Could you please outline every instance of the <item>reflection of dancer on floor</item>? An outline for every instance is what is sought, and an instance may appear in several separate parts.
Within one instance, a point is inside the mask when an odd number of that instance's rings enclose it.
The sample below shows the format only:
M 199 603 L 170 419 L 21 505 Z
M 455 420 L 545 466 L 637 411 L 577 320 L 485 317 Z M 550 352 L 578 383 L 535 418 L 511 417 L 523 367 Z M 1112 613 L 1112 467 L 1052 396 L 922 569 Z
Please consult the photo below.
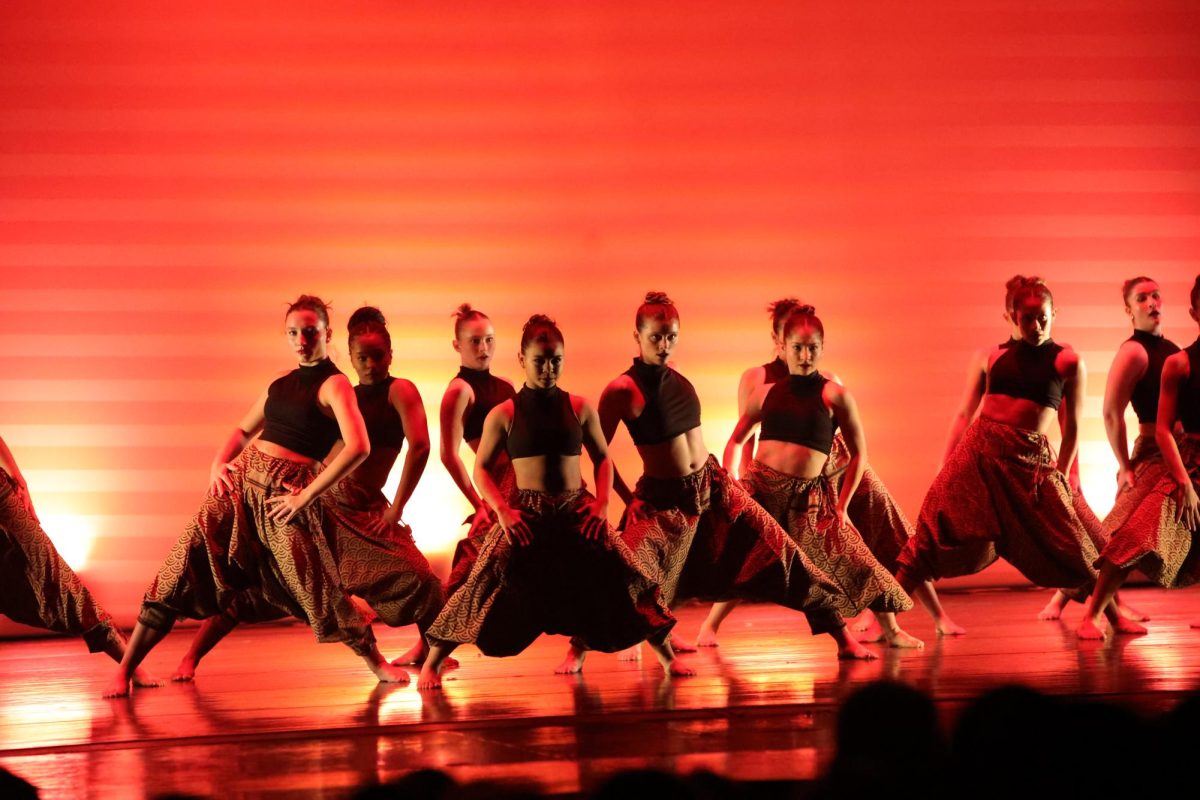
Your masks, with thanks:
M 447 598 L 454 593 L 469 574 L 478 553 L 478 544 L 496 522 L 492 508 L 482 500 L 460 455 L 461 444 L 465 441 L 473 452 L 477 452 L 485 418 L 495 406 L 516 395 L 511 381 L 491 375 L 490 368 L 496 345 L 494 328 L 487 315 L 464 302 L 455 312 L 455 338 L 453 345 L 462 360 L 459 372 L 450 382 L 443 396 L 439 415 L 441 460 L 455 483 L 474 509 L 467 535 L 457 544 L 446 589 Z M 494 480 L 506 495 L 512 488 L 512 471 L 506 456 L 500 454 L 492 474 Z
M 913 526 L 870 464 L 866 464 L 861 480 L 848 505 L 849 519 L 877 560 L 892 573 L 897 569 L 896 558 L 914 532 Z M 772 341 L 776 355 L 773 361 L 747 370 L 742 375 L 738 390 L 738 412 L 743 414 L 751 397 L 760 386 L 788 380 L 789 370 L 783 358 L 783 323 L 800 304 L 797 298 L 784 298 L 767 305 L 772 323 Z M 934 621 L 937 632 L 942 635 L 962 635 L 967 630 L 953 621 L 942 605 L 932 582 L 925 582 L 913 590 L 913 597 L 921 602 Z M 851 459 L 842 433 L 838 431 L 834 437 L 826 472 L 832 479 L 835 493 L 839 490 L 839 482 Z M 881 641 L 885 634 L 869 608 L 850 626 L 852 631 L 864 634 L 859 641 Z M 718 646 L 717 633 L 709 619 L 703 624 L 697 640 L 698 646 Z M 752 433 L 742 449 L 741 473 L 743 478 L 755 456 L 756 438 Z M 832 381 L 841 382 L 835 373 L 825 373 Z
M 551 319 L 535 314 L 523 328 L 519 357 L 526 376 L 523 388 L 514 398 L 495 407 L 485 420 L 474 472 L 475 483 L 496 513 L 497 523 L 481 543 L 475 564 L 460 588 L 453 594 L 427 634 L 432 647 L 419 679 L 419 689 L 439 688 L 441 663 L 460 644 L 474 642 L 485 655 L 504 656 L 519 654 L 542 633 L 559 633 L 578 637 L 597 649 L 611 652 L 624 649 L 644 639 L 650 641 L 666 672 L 677 675 L 695 674 L 673 654 L 667 637 L 674 621 L 654 580 L 637 569 L 633 555 L 606 521 L 613 473 L 598 415 L 582 397 L 570 395 L 557 385 L 564 358 L 564 337 Z M 502 452 L 507 452 L 515 474 L 516 492 L 506 498 L 490 474 Z M 585 445 L 594 466 L 596 497 L 586 491 L 580 471 L 580 453 Z
M 6 443 L 0 438 L 0 613 L 21 624 L 82 637 L 90 652 L 102 652 L 120 664 L 125 652 L 126 641 L 107 612 L 98 604 L 76 574 L 60 555 L 40 524 L 24 477 Z M 138 686 L 159 686 L 161 682 L 139 670 L 131 677 Z
M 371 454 L 346 478 L 320 499 L 335 532 L 338 570 L 345 590 L 363 598 L 385 624 L 395 627 L 416 623 L 420 631 L 427 627 L 443 604 L 440 583 L 413 542 L 411 530 L 402 520 L 403 511 L 425 467 L 430 449 L 428 431 L 422 402 L 414 383 L 389 375 L 392 356 L 390 336 L 382 313 L 374 307 L 356 309 L 348 324 L 348 348 L 359 382 L 354 391 L 358 407 L 365 421 Z M 246 594 L 221 614 L 204 621 L 172 678 L 177 681 L 192 680 L 198 661 L 240 622 L 260 622 L 284 617 L 287 613 Z M 396 494 L 390 506 L 382 491 L 407 438 L 408 448 Z M 391 663 L 396 664 L 419 664 L 428 652 L 422 636 L 411 649 Z
M 782 348 L 790 374 L 786 381 L 761 385 L 751 396 L 725 449 L 724 466 L 732 472 L 745 442 L 756 427 L 761 425 L 756 457 L 747 468 L 743 480 L 750 494 L 779 522 L 813 564 L 840 587 L 837 609 L 844 617 L 854 615 L 869 607 L 874 611 L 888 643 L 894 647 L 923 647 L 923 643 L 900 629 L 894 614 L 912 608 L 912 602 L 889 571 L 875 558 L 849 520 L 848 506 L 866 467 L 866 441 L 854 399 L 844 387 L 819 371 L 825 332 L 811 305 L 800 305 L 789 314 L 782 327 Z M 825 470 L 837 428 L 843 429 L 850 458 L 838 493 Z M 733 607 L 729 603 L 714 605 L 706 624 L 714 632 Z
M 1086 377 L 1083 362 L 1070 347 L 1055 343 L 1050 337 L 1055 310 L 1049 288 L 1038 278 L 1024 278 L 1014 290 L 1012 308 L 1022 339 L 1016 345 L 995 347 L 987 356 L 985 386 L 980 412 L 950 452 L 923 502 L 916 533 L 900 556 L 898 579 L 906 588 L 927 579 L 975 574 L 1002 556 L 1035 585 L 1069 589 L 1077 595 L 1092 588 L 1097 547 L 1079 514 L 1067 476 L 1077 452 L 1078 421 L 1082 411 Z M 1056 460 L 1045 432 L 1057 421 L 1060 405 L 1064 408 L 1062 448 Z
M 700 401 L 690 382 L 667 363 L 679 337 L 680 320 L 677 308 L 662 292 L 649 292 L 636 314 L 634 336 L 639 352 L 631 367 L 607 385 L 600 402 L 600 420 L 605 438 L 610 442 L 623 421 L 642 459 L 643 475 L 632 492 L 618 473 L 614 487 L 627 505 L 626 523 L 621 535 L 648 574 L 658 574 L 665 599 L 670 605 L 689 598 L 716 600 L 739 598 L 768 601 L 806 612 L 813 633 L 830 633 L 843 656 L 868 657 L 872 654 L 850 637 L 841 618 L 832 610 L 839 602 L 830 595 L 837 592 L 779 527 L 730 477 L 709 453 L 702 438 Z M 580 669 L 586 643 L 575 640 L 558 671 L 571 673 Z
M 1154 429 L 1157 454 L 1142 432 L 1132 460 L 1118 475 L 1126 484 L 1106 522 L 1112 536 L 1100 556 L 1100 576 L 1076 634 L 1082 639 L 1099 639 L 1105 636 L 1100 613 L 1134 567 L 1165 588 L 1176 588 L 1200 583 L 1200 549 L 1194 543 L 1200 528 L 1200 503 L 1194 482 L 1200 477 L 1200 338 L 1183 351 L 1167 355 L 1170 343 L 1144 338 L 1145 355 L 1134 351 L 1129 360 L 1145 361 L 1147 375 L 1163 356 Z M 1160 309 L 1156 284 L 1143 278 L 1134 288 L 1134 322 Z M 1145 425 L 1143 412 L 1152 396 L 1151 387 L 1140 385 L 1132 392 L 1140 422 Z M 1200 275 L 1190 292 L 1190 316 L 1200 324 Z M 1177 422 L 1182 424 L 1182 434 L 1176 437 Z
M 286 336 L 300 366 L 276 380 L 258 399 L 213 460 L 210 489 L 198 513 L 187 526 L 147 592 L 130 643 L 106 696 L 128 695 L 131 676 L 147 654 L 168 633 L 179 615 L 203 620 L 220 614 L 244 592 L 253 592 L 310 624 L 319 641 L 340 641 L 353 648 L 381 681 L 407 682 L 407 672 L 389 664 L 378 650 L 371 630 L 345 593 L 323 527 L 323 510 L 316 501 L 369 455 L 368 436 L 349 381 L 325 356 L 331 333 L 327 307 L 317 298 L 305 295 L 290 306 L 285 317 Z M 317 467 L 340 437 L 346 445 L 323 471 Z

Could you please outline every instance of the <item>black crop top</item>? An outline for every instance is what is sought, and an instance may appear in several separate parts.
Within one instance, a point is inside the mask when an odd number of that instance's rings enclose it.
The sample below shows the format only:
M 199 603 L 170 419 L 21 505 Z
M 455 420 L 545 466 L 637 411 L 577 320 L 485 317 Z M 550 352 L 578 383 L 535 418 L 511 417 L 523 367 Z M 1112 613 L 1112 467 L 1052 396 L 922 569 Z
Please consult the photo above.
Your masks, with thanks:
M 1181 423 L 1185 432 L 1191 434 L 1200 433 L 1200 337 L 1185 349 L 1188 358 L 1189 370 L 1188 378 L 1180 387 L 1176 416 Z
M 1161 380 L 1161 374 L 1165 360 L 1171 355 L 1178 352 L 1180 348 L 1168 339 L 1143 331 L 1135 330 L 1129 340 L 1140 344 L 1147 353 L 1148 363 L 1143 377 L 1135 384 L 1131 397 L 1131 402 L 1140 423 L 1152 423 L 1156 422 Z
M 399 414 L 390 401 L 390 390 L 395 378 L 390 375 L 383 381 L 368 385 L 362 384 L 355 385 L 355 391 L 358 407 L 364 419 L 371 447 L 401 448 L 404 441 L 404 428 Z
M 764 383 L 771 384 L 777 383 L 787 378 L 790 374 L 787 365 L 779 356 L 772 361 L 762 365 L 765 375 Z
M 337 421 L 323 413 L 317 399 L 320 388 L 329 377 L 343 373 L 327 358 L 315 365 L 301 366 L 276 380 L 270 385 L 264 409 L 265 419 L 261 439 L 317 460 L 323 459 L 341 437 Z
M 551 389 L 531 389 L 527 386 L 523 386 L 513 399 L 513 420 L 508 432 L 508 458 L 524 458 L 549 455 L 576 456 L 583 450 L 583 429 L 571 405 L 571 396 L 556 386 Z
M 488 413 L 496 406 L 514 397 L 516 393 L 511 385 L 505 381 L 491 375 L 489 369 L 475 370 L 462 366 L 456 376 L 471 386 L 474 394 L 474 401 L 464 421 L 463 437 L 468 442 L 477 440 L 481 437 L 484 421 Z
M 996 394 L 1031 400 L 1043 406 L 1057 410 L 1061 404 L 1065 381 L 1058 373 L 1055 367 L 1056 357 L 1065 348 L 1050 340 L 1037 347 L 1020 340 L 1008 346 L 1001 346 L 1004 351 L 993 363 L 988 371 L 985 394 Z
M 649 445 L 669 441 L 679 435 L 700 426 L 700 402 L 692 384 L 671 367 L 647 364 L 640 358 L 635 358 L 632 365 L 625 373 L 636 383 L 644 398 L 646 404 L 637 419 L 626 420 L 626 425 L 633 440 L 637 445 Z
M 828 380 L 818 372 L 811 375 L 788 375 L 787 379 L 779 381 L 772 386 L 763 401 L 760 441 L 771 440 L 782 441 L 802 445 L 827 454 L 831 451 L 833 437 L 837 429 L 837 421 L 823 400 L 823 390 Z

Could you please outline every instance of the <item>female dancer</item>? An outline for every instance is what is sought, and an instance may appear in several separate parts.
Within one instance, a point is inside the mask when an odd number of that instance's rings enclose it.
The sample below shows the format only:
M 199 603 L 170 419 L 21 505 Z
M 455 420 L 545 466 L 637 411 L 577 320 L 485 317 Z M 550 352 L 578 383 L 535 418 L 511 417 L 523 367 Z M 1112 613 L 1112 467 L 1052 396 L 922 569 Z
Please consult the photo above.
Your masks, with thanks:
M 42 528 L 31 499 L 26 482 L 7 444 L 0 437 L 0 613 L 19 623 L 82 637 L 90 652 L 102 652 L 119 663 L 125 654 L 126 641 L 114 624 L 110 615 L 99 605 L 71 568 L 60 555 Z M 140 671 L 131 676 L 138 686 L 160 686 L 161 682 Z
M 640 351 L 629 369 L 608 384 L 600 401 L 600 420 L 605 439 L 610 441 L 623 421 L 641 456 L 644 471 L 633 492 L 617 472 L 614 486 L 628 507 L 622 538 L 637 555 L 647 573 L 661 572 L 661 586 L 668 604 L 695 597 L 713 599 L 746 598 L 773 602 L 806 612 L 813 633 L 828 633 L 837 641 L 840 658 L 870 658 L 874 655 L 851 637 L 835 608 L 841 604 L 836 587 L 709 454 L 701 436 L 699 400 L 690 382 L 666 363 L 678 341 L 680 320 L 677 308 L 663 292 L 648 292 L 636 315 L 634 336 Z M 586 642 L 574 641 L 559 672 L 577 672 L 581 667 Z
M 913 526 L 870 464 L 866 464 L 859 484 L 848 504 L 849 521 L 858 532 L 876 559 L 893 574 L 897 568 L 896 559 L 913 532 Z M 776 359 L 758 367 L 753 367 L 743 372 L 738 389 L 738 415 L 745 414 L 751 397 L 762 385 L 788 381 L 789 369 L 784 359 L 783 324 L 801 302 L 795 298 L 784 298 L 767 305 L 772 322 L 772 341 L 776 351 Z M 915 588 L 913 594 L 932 616 L 938 635 L 963 635 L 967 630 L 953 621 L 941 604 L 932 581 L 927 581 Z M 825 470 L 831 480 L 834 494 L 840 491 L 839 482 L 849 465 L 851 458 L 843 433 L 836 432 Z M 718 611 L 702 624 L 697 640 L 698 646 L 717 646 L 718 626 L 725 615 Z M 864 612 L 864 620 L 853 629 L 868 634 L 859 641 L 881 641 L 885 634 L 869 609 Z M 756 437 L 752 433 L 742 449 L 741 469 L 743 478 L 755 456 Z M 834 373 L 825 373 L 829 379 L 840 384 L 840 379 Z
M 1084 363 L 1070 347 L 1055 343 L 1050 336 L 1055 311 L 1050 290 L 1040 279 L 1028 278 L 1014 290 L 1012 307 L 1022 339 L 1012 347 L 996 347 L 987 357 L 986 387 L 979 416 L 967 427 L 960 442 L 951 451 L 922 504 L 917 531 L 900 555 L 898 579 L 906 588 L 928 579 L 977 573 L 1002 556 L 1036 585 L 1082 590 L 1091 588 L 1097 549 L 1076 510 L 1067 476 L 1077 451 L 1078 422 L 1083 403 L 1086 377 Z M 1062 447 L 1056 461 L 1045 433 L 1055 422 L 1059 406 L 1064 406 Z M 1120 624 L 1137 627 L 1131 620 Z
M 479 544 L 496 521 L 490 507 L 480 497 L 460 456 L 460 446 L 464 440 L 473 452 L 477 452 L 485 418 L 495 406 L 512 398 L 516 393 L 510 381 L 491 375 L 490 368 L 495 349 L 495 332 L 488 316 L 464 302 L 453 315 L 456 319 L 453 345 L 461 360 L 460 370 L 448 386 L 443 396 L 439 415 L 441 460 L 456 484 L 475 510 L 467 521 L 470 526 L 466 537 L 459 541 L 452 562 L 451 572 L 446 587 L 446 596 L 453 594 L 469 574 L 477 556 Z M 512 470 L 506 455 L 500 453 L 492 473 L 493 479 L 506 498 L 514 487 Z
M 389 664 L 376 647 L 373 634 L 346 595 L 323 529 L 322 510 L 314 501 L 354 469 L 371 452 L 364 424 L 348 380 L 325 355 L 331 335 L 327 306 L 318 298 L 304 294 L 286 310 L 286 336 L 300 366 L 275 381 L 257 400 L 213 460 L 209 492 L 201 508 L 184 531 L 147 592 L 125 656 L 105 697 L 127 696 L 132 672 L 168 632 L 179 615 L 202 619 L 218 615 L 244 591 L 259 592 L 267 603 L 282 607 L 311 625 L 319 641 L 343 641 L 362 657 L 380 681 L 407 683 L 407 672 Z M 340 437 L 346 445 L 323 471 L 317 465 Z
M 874 612 L 891 647 L 922 648 L 924 643 L 900 629 L 894 613 L 912 608 L 912 601 L 884 566 L 875 558 L 849 520 L 848 506 L 866 468 L 865 439 L 855 403 L 847 390 L 818 371 L 825 331 L 812 306 L 802 305 L 795 308 L 783 323 L 782 342 L 789 373 L 788 380 L 761 386 L 751 396 L 723 453 L 725 468 L 733 472 L 741 449 L 755 428 L 761 424 L 757 456 L 747 469 L 745 483 L 752 497 L 779 522 L 809 559 L 841 588 L 838 611 L 844 616 L 856 615 L 869 606 Z M 838 495 L 825 471 L 837 427 L 844 429 L 850 457 Z M 709 627 L 715 630 L 732 609 L 728 604 L 717 604 L 709 614 Z
M 403 510 L 423 472 L 430 448 L 424 409 L 415 384 L 388 374 L 392 359 L 391 340 L 383 314 L 374 306 L 357 309 L 349 320 L 348 349 L 360 383 L 354 389 L 358 407 L 364 419 L 371 453 L 353 472 L 320 498 L 334 532 L 338 571 L 345 590 L 363 598 L 385 624 L 395 627 L 416 623 L 420 632 L 430 625 L 443 603 L 442 587 L 413 541 L 411 529 L 402 522 Z M 172 678 L 177 681 L 190 681 L 201 658 L 240 622 L 261 622 L 286 616 L 286 610 L 269 606 L 249 592 L 220 614 L 205 620 Z M 382 491 L 407 437 L 408 449 L 395 497 L 390 506 Z M 421 663 L 427 651 L 423 636 L 408 652 L 391 662 L 396 665 Z
M 949 458 L 978 410 L 986 390 L 986 370 L 991 349 L 983 349 L 973 354 L 968 366 L 968 374 L 963 402 L 953 421 L 942 463 Z M 1079 459 L 1072 460 L 1068 479 L 1074 508 L 1097 549 L 1101 549 L 1107 540 L 1102 523 L 1091 509 L 1081 491 L 1079 477 Z M 1004 349 L 1016 346 L 1022 338 L 1017 322 L 1013 302 L 1016 292 L 1030 281 L 1040 282 L 1040 278 L 1016 275 L 1007 282 L 1003 318 L 1010 328 L 1010 337 L 997 347 Z M 1082 602 L 1085 598 L 1075 593 L 1069 594 L 1060 589 L 1056 591 L 1037 617 L 1042 620 L 1057 620 L 1072 599 Z M 1133 620 L 1145 621 L 1146 617 L 1136 610 L 1121 604 L 1120 597 L 1115 597 L 1119 612 Z M 1059 406 L 1059 427 L 1065 431 L 1065 417 L 1068 406 Z M 1106 427 L 1110 424 L 1106 410 Z
M 419 689 L 439 688 L 441 663 L 459 643 L 474 642 L 485 655 L 504 656 L 518 654 L 543 632 L 575 635 L 600 650 L 617 651 L 648 638 L 669 675 L 695 674 L 672 651 L 667 638 L 674 621 L 654 581 L 636 569 L 632 552 L 608 527 L 607 513 L 613 471 L 597 414 L 583 398 L 571 395 L 557 386 L 565 348 L 562 334 L 550 318 L 534 314 L 523 329 L 519 359 L 525 373 L 525 385 L 514 398 L 495 407 L 485 420 L 473 477 L 499 520 L 481 543 L 474 567 L 427 633 L 432 646 L 418 681 Z M 502 451 L 506 451 L 515 473 L 517 491 L 510 497 L 504 496 L 490 473 Z M 595 467 L 596 497 L 584 490 L 579 464 L 584 445 Z
M 1076 634 L 1083 639 L 1099 639 L 1105 636 L 1100 617 L 1113 594 L 1135 566 L 1162 586 L 1171 588 L 1200 583 L 1200 550 L 1192 545 L 1200 526 L 1200 503 L 1194 483 L 1200 476 L 1200 338 L 1182 352 L 1166 355 L 1169 343 L 1144 337 L 1146 355 L 1130 354 L 1130 361 L 1143 361 L 1147 376 L 1164 354 L 1154 424 L 1155 441 L 1159 453 L 1155 454 L 1144 433 L 1146 406 L 1154 397 L 1150 386 L 1138 383 L 1132 394 L 1141 427 L 1133 457 L 1117 474 L 1123 490 L 1105 524 L 1112 536 L 1099 558 L 1100 576 Z M 1145 300 L 1135 294 L 1136 318 L 1160 311 L 1156 290 Z M 1190 292 L 1190 316 L 1200 324 L 1200 275 Z M 1134 290 L 1156 288 L 1156 284 L 1143 280 Z M 1177 444 L 1174 427 L 1181 422 L 1183 431 Z M 1130 632 L 1117 628 L 1116 633 Z

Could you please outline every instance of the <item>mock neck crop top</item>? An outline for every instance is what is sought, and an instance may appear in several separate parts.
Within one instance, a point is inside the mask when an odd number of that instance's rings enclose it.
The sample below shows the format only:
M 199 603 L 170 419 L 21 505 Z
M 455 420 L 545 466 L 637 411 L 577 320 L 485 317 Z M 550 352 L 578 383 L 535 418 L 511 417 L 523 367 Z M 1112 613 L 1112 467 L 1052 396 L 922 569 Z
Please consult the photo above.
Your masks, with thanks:
M 355 388 L 357 403 L 365 422 L 371 447 L 401 448 L 404 441 L 404 427 L 399 414 L 390 401 L 390 389 L 396 379 L 390 375 L 384 380 L 370 385 L 358 384 Z
M 789 377 L 789 370 L 782 358 L 777 357 L 772 361 L 762 365 L 765 375 L 764 383 L 771 384 L 777 383 Z
M 668 366 L 646 364 L 641 358 L 635 358 L 626 373 L 637 385 L 643 396 L 645 404 L 641 414 L 635 419 L 625 421 L 635 445 L 649 445 L 669 441 L 677 436 L 700 426 L 700 402 L 692 384 L 678 372 Z
M 462 366 L 456 376 L 471 386 L 474 396 L 473 403 L 464 420 L 463 438 L 468 442 L 477 440 L 481 437 L 484 421 L 488 413 L 496 406 L 514 397 L 516 393 L 512 386 L 505 381 L 492 375 L 488 369 L 477 370 Z
M 1179 352 L 1180 348 L 1167 338 L 1135 329 L 1129 340 L 1140 344 L 1147 354 L 1148 362 L 1144 375 L 1134 386 L 1131 397 L 1131 403 L 1140 423 L 1147 424 L 1156 422 L 1163 366 L 1168 357 Z
M 548 455 L 569 456 L 580 455 L 582 448 L 582 428 L 572 406 L 569 393 L 556 387 L 548 389 L 532 389 L 524 385 L 513 399 L 514 415 L 507 439 L 507 452 L 511 459 Z
M 337 421 L 323 412 L 318 401 L 319 389 L 329 377 L 343 373 L 327 358 L 312 366 L 301 366 L 276 380 L 270 385 L 264 409 L 264 426 L 261 436 L 262 441 L 272 442 L 302 455 L 318 460 L 324 459 L 341 436 Z
M 833 437 L 837 429 L 837 421 L 823 400 L 823 390 L 829 380 L 818 372 L 808 375 L 788 375 L 787 379 L 774 384 L 763 400 L 761 430 L 759 436 L 759 441 L 774 440 L 798 444 L 828 454 L 831 450 Z
M 1021 339 L 1006 347 L 1002 345 L 1003 352 L 992 364 L 988 372 L 985 394 L 995 394 L 1027 399 L 1053 409 L 1058 409 L 1061 404 L 1065 382 L 1056 369 L 1056 358 L 1064 348 L 1051 340 L 1035 347 Z

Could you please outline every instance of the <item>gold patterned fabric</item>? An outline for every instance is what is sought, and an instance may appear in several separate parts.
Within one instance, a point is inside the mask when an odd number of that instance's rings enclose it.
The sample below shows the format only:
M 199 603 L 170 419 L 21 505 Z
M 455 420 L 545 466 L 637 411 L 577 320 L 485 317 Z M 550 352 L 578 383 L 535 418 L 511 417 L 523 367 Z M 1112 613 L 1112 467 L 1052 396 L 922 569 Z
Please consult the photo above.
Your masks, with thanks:
M 913 602 L 888 570 L 877 560 L 853 526 L 841 524 L 832 483 L 825 475 L 809 479 L 797 477 L 774 469 L 758 460 L 753 460 L 748 467 L 745 483 L 753 498 L 779 523 L 809 560 L 835 583 L 839 590 L 834 596 L 841 616 L 853 616 L 868 608 L 878 612 L 899 612 L 911 609 Z
M 238 469 L 230 474 L 235 488 L 223 498 L 209 492 L 193 520 L 187 526 L 146 593 L 139 622 L 162 631 L 170 628 L 177 616 L 202 619 L 217 615 L 234 605 L 241 593 L 249 592 L 309 623 L 320 642 L 342 641 L 360 654 L 368 652 L 374 640 L 372 632 L 350 601 L 342 585 L 334 555 L 325 535 L 325 505 L 313 502 L 285 525 L 270 519 L 267 499 L 307 485 L 315 475 L 313 467 L 267 455 L 250 445 L 234 461 Z
M 1099 558 L 1122 568 L 1135 566 L 1148 577 L 1163 587 L 1174 588 L 1188 586 L 1200 582 L 1200 548 L 1194 547 L 1195 533 L 1176 520 L 1177 505 L 1173 495 L 1178 485 L 1168 471 L 1157 448 L 1151 449 L 1148 442 L 1135 469 L 1136 481 L 1134 489 L 1119 496 L 1113 511 L 1105 521 L 1111 537 Z M 1192 481 L 1200 481 L 1200 437 L 1189 435 L 1179 438 L 1179 450 Z M 1134 458 L 1139 455 L 1135 445 Z
M 643 505 L 644 515 L 626 525 L 621 536 L 634 554 L 641 572 L 656 576 L 668 605 L 694 598 L 712 601 L 739 599 L 770 602 L 804 612 L 813 633 L 831 632 L 845 624 L 837 612 L 839 591 L 834 581 L 814 565 L 761 506 L 710 456 L 705 465 L 690 475 L 674 479 L 640 478 L 634 492 Z
M 102 609 L 68 564 L 62 558 L 35 518 L 28 511 L 18 494 L 16 481 L 0 469 L 0 613 L 19 623 L 82 637 L 90 652 L 102 652 L 114 644 L 123 645 L 123 638 L 114 626 L 110 615 Z
M 494 525 L 494 521 L 473 524 L 474 513 L 463 522 L 471 525 L 466 536 L 457 543 L 451 564 L 451 571 L 446 583 L 445 592 L 447 598 L 460 587 L 470 573 L 478 556 L 480 543 Z M 492 476 L 504 497 L 511 498 L 516 489 L 515 473 L 509 460 L 505 459 L 494 468 Z
M 1002 556 L 1035 585 L 1089 591 L 1095 577 L 1096 546 L 1079 516 L 1066 476 L 1056 469 L 1053 452 L 1046 437 L 1038 432 L 1005 425 L 980 417 L 972 423 L 934 481 L 923 502 L 915 534 L 899 557 L 899 576 L 904 586 L 913 586 L 924 580 L 977 573 Z
M 877 560 L 890 572 L 895 573 L 899 554 L 915 532 L 913 526 L 869 463 L 847 509 L 850 521 Z M 830 479 L 835 497 L 838 496 L 841 479 L 852 458 L 840 432 L 834 438 L 830 455 L 824 472 Z
M 603 541 L 587 541 L 579 532 L 585 505 L 594 498 L 584 489 L 555 494 L 518 489 L 511 500 L 534 534 L 530 545 L 517 545 L 498 524 L 483 537 L 475 564 L 464 583 L 451 597 L 426 635 L 431 642 L 474 643 L 488 656 L 510 656 L 521 652 L 543 632 L 578 637 L 594 649 L 609 652 L 625 649 L 643 640 L 662 641 L 675 623 L 655 583 L 635 567 L 632 553 L 611 528 Z

